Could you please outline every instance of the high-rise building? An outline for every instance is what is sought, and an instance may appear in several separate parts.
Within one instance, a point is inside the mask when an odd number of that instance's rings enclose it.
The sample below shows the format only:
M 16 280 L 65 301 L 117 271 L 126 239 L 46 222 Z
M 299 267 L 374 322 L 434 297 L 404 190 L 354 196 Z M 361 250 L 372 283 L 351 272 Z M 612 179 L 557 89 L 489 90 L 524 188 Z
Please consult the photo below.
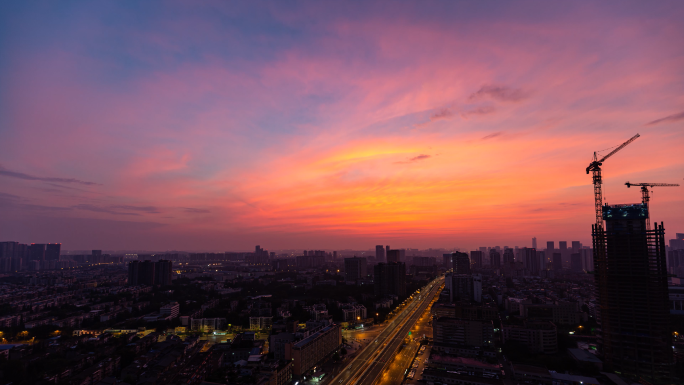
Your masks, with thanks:
M 45 260 L 52 261 L 58 261 L 60 258 L 61 248 L 61 244 L 57 243 L 53 244 L 52 243 L 46 245 L 45 254 Z
M 474 268 L 478 268 L 478 269 L 483 267 L 483 252 L 481 251 L 471 251 L 470 253 L 470 257 Z
M 473 301 L 478 302 L 482 302 L 482 275 L 480 274 L 475 274 L 472 276 L 473 282 Z
M 571 256 L 571 270 L 575 272 L 579 272 L 583 271 L 583 267 L 581 255 L 580 253 L 572 253 Z
M 157 276 L 155 272 L 155 262 L 147 260 L 145 261 L 130 261 L 128 267 L 128 284 L 132 286 L 141 285 L 155 285 Z M 171 269 L 169 265 L 169 272 Z M 170 280 L 170 274 L 168 279 Z M 164 261 L 167 262 L 171 261 Z
M 367 276 L 367 262 L 366 258 L 352 257 L 354 258 L 344 258 L 345 268 L 345 280 L 348 281 L 353 282 L 360 279 L 365 279 Z
M 521 249 L 521 255 L 524 262 L 524 265 L 531 275 L 538 275 L 540 271 L 540 258 L 538 257 L 536 249 L 532 248 L 528 248 L 524 247 L 526 248 Z
M 29 260 L 34 260 L 41 261 L 45 260 L 45 249 L 46 245 L 44 244 L 31 244 L 29 247 Z
M 495 250 L 497 249 L 490 249 L 490 266 L 493 268 L 497 268 L 501 267 L 501 257 L 500 253 Z
M 451 253 L 447 253 L 449 254 L 443 254 L 443 264 L 444 266 L 447 270 L 452 269 L 453 269 L 454 266 L 453 261 L 453 257 Z
M 469 301 L 473 300 L 473 279 L 472 275 L 468 274 L 459 274 L 455 273 L 447 276 L 447 279 L 451 278 L 450 298 L 450 302 L 454 303 L 458 301 Z
M 383 246 L 381 245 L 377 245 L 376 248 L 375 258 L 376 262 L 381 262 L 385 261 L 385 250 Z
M 572 241 L 571 243 L 572 253 L 578 253 L 581 248 L 582 248 L 581 242 L 577 241 Z
M 538 238 L 534 237 L 532 239 L 532 248 L 537 249 L 537 239 Z
M 555 271 L 560 271 L 563 269 L 561 253 L 553 253 L 553 261 L 552 259 L 553 269 Z
M 559 241 L 559 250 L 561 255 L 562 261 L 564 267 L 569 267 L 570 265 L 570 256 L 571 252 L 569 251 L 572 251 L 567 248 L 567 242 L 565 241 Z
M 400 250 L 387 250 L 387 263 L 400 262 L 401 262 L 400 255 Z
M 594 279 L 597 297 L 598 320 L 600 327 L 598 331 L 598 351 L 603 360 L 605 369 L 651 382 L 670 382 L 673 363 L 666 264 L 664 228 L 656 223 L 654 229 L 647 229 L 648 208 L 643 204 L 603 206 L 605 228 L 593 225 L 593 238 L 595 273 Z
M 398 262 L 393 263 L 379 263 L 374 266 L 374 279 L 375 295 L 378 297 L 384 297 L 390 295 L 395 295 L 403 298 L 406 294 L 406 268 L 404 263 Z
M 547 241 L 547 246 L 546 251 L 548 256 L 550 257 L 553 253 L 555 249 L 554 242 L 555 241 Z
M 515 264 L 515 258 L 513 250 L 509 248 L 505 248 L 504 250 L 503 257 L 503 262 L 504 266 L 510 267 L 510 266 Z
M 457 251 L 452 253 L 452 258 L 454 273 L 457 274 L 470 274 L 471 270 L 470 260 L 467 253 L 463 253 Z
M 171 285 L 172 281 L 172 274 L 173 268 L 172 261 L 166 260 L 160 260 L 155 263 L 155 284 L 164 286 Z
M 386 245 L 386 250 L 385 255 L 387 259 L 388 253 L 389 255 L 390 246 L 388 245 Z

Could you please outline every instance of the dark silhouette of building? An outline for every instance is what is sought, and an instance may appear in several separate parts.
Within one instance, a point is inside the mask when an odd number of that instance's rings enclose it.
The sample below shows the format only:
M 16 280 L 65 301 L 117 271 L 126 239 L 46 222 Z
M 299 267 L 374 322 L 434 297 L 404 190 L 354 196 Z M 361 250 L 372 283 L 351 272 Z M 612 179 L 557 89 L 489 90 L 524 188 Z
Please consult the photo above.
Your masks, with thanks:
M 478 268 L 478 269 L 483 267 L 483 252 L 481 251 L 471 251 L 470 253 L 470 257 L 474 268 Z
M 569 267 L 570 263 L 569 259 L 570 257 L 570 251 L 572 251 L 567 248 L 567 242 L 565 241 L 559 241 L 559 250 L 562 258 L 562 262 L 564 267 Z
M 161 278 L 161 275 L 166 273 L 156 273 L 156 264 L 159 263 L 148 260 L 144 261 L 131 261 L 128 266 L 128 284 L 133 286 L 140 285 L 154 285 L 158 283 L 156 278 Z M 170 261 L 162 261 L 169 263 L 168 268 L 169 273 L 168 277 L 164 282 L 168 281 L 170 285 L 172 267 Z M 159 266 L 159 268 L 165 270 L 167 266 Z
M 34 260 L 41 261 L 45 260 L 45 255 L 46 245 L 44 244 L 32 244 L 30 245 L 29 246 L 29 260 Z
M 665 248 L 664 227 L 656 223 L 654 229 L 646 229 L 648 210 L 645 204 L 603 206 L 605 229 L 593 224 L 593 235 L 595 279 L 598 303 L 598 351 L 603 360 L 605 369 L 619 372 L 624 375 L 639 377 L 651 381 L 671 381 L 672 357 L 670 321 Z
M 514 249 L 507 248 L 504 250 L 503 257 L 503 262 L 504 266 L 508 266 L 509 267 L 515 264 L 515 256 L 513 250 Z
M 160 285 L 164 286 L 171 285 L 173 268 L 172 265 L 172 261 L 166 260 L 160 260 L 155 263 L 155 279 L 154 283 Z
M 47 244 L 45 250 L 45 260 L 52 261 L 57 261 L 60 259 L 61 249 L 61 244 L 57 243 L 54 244 L 50 243 L 52 244 Z
M 296 271 L 296 259 L 292 258 L 288 258 L 286 259 L 274 259 L 271 263 L 273 270 L 279 272 L 285 272 Z
M 560 271 L 563 269 L 562 264 L 562 258 L 561 253 L 553 253 L 553 260 L 552 258 L 553 270 L 556 271 Z
M 400 262 L 401 262 L 400 257 L 401 259 L 400 250 L 387 250 L 387 263 Z
M 472 275 L 468 274 L 459 274 L 455 273 L 451 275 L 446 276 L 451 279 L 451 289 L 449 293 L 450 295 L 450 302 L 453 303 L 459 301 L 471 301 L 473 298 L 473 279 Z
M 378 297 L 382 297 L 390 295 L 395 295 L 401 298 L 406 296 L 406 268 L 404 263 L 398 262 L 392 263 L 379 263 L 374 266 L 374 281 L 375 295 Z
M 501 265 L 501 257 L 500 253 L 495 250 L 497 249 L 491 249 L 490 252 L 490 266 L 493 268 L 499 268 Z
M 354 258 L 345 258 L 345 281 L 354 281 L 367 278 L 367 262 L 366 258 L 352 257 Z
M 455 274 L 470 274 L 471 272 L 470 260 L 468 254 L 456 251 L 452 253 L 453 268 Z
M 575 272 L 579 272 L 583 271 L 582 258 L 580 253 L 575 253 L 571 254 L 571 270 Z
M 444 266 L 447 270 L 452 269 L 453 269 L 453 257 L 451 253 L 447 253 L 449 254 L 443 254 L 443 264 Z
M 525 265 L 525 267 L 531 275 L 538 275 L 540 271 L 540 258 L 538 257 L 536 249 L 526 247 L 521 249 L 520 253 Z
M 380 262 L 385 261 L 385 250 L 383 246 L 381 245 L 376 245 L 376 251 L 375 258 L 376 262 Z

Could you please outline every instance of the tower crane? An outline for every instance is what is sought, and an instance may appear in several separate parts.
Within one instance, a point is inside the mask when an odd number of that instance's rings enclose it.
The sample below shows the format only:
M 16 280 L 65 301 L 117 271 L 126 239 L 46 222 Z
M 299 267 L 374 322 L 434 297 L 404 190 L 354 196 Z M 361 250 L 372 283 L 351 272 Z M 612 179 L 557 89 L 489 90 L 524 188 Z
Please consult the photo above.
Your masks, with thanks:
M 597 153 L 595 151 L 593 160 L 586 169 L 586 173 L 588 174 L 592 171 L 593 177 L 595 204 L 596 224 L 597 228 L 603 226 L 602 207 L 603 202 L 602 197 L 602 192 L 601 183 L 602 185 L 601 169 L 602 163 L 607 159 L 619 151 L 638 138 L 641 135 L 637 134 L 620 145 L 608 154 L 598 160 Z
M 626 182 L 625 185 L 629 188 L 632 186 L 640 186 L 642 194 L 642 202 L 646 207 L 648 209 L 650 199 L 648 187 L 678 187 L 680 184 L 656 183 L 634 183 Z M 646 218 L 646 229 L 650 229 L 650 211 L 648 216 Z

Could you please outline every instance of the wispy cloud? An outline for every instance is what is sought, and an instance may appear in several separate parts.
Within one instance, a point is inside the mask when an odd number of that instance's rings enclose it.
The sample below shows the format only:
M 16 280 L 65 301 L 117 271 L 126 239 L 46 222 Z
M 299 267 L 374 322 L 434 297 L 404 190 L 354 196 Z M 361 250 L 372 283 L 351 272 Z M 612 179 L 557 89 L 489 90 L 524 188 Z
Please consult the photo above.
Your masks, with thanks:
M 74 183 L 78 184 L 91 186 L 92 185 L 101 185 L 93 182 L 83 181 L 78 179 L 72 178 L 43 177 L 40 177 L 18 172 L 8 170 L 1 166 L 0 167 L 0 175 L 10 177 L 26 180 L 39 181 L 49 182 L 66 183 Z
M 646 124 L 646 126 L 650 126 L 655 125 L 661 123 L 672 123 L 684 120 L 684 112 L 683 112 L 671 115 L 650 122 Z
M 204 213 L 210 213 L 210 211 L 205 209 L 193 208 L 184 208 L 184 211 L 190 213 L 199 213 L 197 214 Z
M 462 118 L 466 119 L 471 116 L 487 115 L 493 113 L 497 110 L 492 106 L 481 106 L 483 107 L 479 107 L 461 112 L 460 115 Z
M 500 136 L 503 135 L 503 132 L 496 132 L 485 136 L 480 139 L 482 140 L 486 140 L 495 138 Z
M 402 161 L 394 162 L 396 164 L 406 164 L 416 162 L 427 159 L 432 157 L 432 155 L 424 154 L 420 154 L 418 155 L 410 158 L 406 161 Z
M 455 116 L 455 112 L 450 108 L 446 107 L 445 108 L 441 108 L 436 111 L 432 114 L 430 116 L 430 120 L 433 121 L 443 119 L 447 119 L 452 117 Z
M 89 211 L 101 213 L 106 213 L 120 215 L 132 215 L 137 216 L 140 214 L 134 213 L 116 211 L 115 209 L 104 207 L 97 206 L 89 204 L 79 204 L 72 207 L 76 209 Z
M 157 207 L 151 206 L 141 206 L 121 205 L 114 205 L 109 207 L 112 209 L 118 209 L 125 210 L 142 212 L 155 214 L 160 212 Z
M 519 88 L 514 88 L 506 86 L 484 85 L 476 92 L 469 96 L 469 101 L 474 101 L 488 98 L 503 102 L 519 102 L 529 97 L 529 92 L 523 90 Z

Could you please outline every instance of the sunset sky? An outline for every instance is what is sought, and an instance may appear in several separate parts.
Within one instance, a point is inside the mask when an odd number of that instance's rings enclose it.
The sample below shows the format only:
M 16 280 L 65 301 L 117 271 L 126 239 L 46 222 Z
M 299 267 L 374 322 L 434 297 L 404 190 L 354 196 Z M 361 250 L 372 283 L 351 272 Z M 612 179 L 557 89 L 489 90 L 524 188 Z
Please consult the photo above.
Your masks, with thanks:
M 617 146 L 639 132 L 641 137 L 604 163 L 604 195 L 608 203 L 640 202 L 639 188 L 625 188 L 624 182 L 684 182 L 684 1 L 549 2 L 545 1 L 487 2 L 468 1 L 304 2 L 4 1 L 0 5 L 0 240 L 27 243 L 61 242 L 63 249 L 248 250 L 258 244 L 267 249 L 366 249 L 378 244 L 417 248 L 438 247 L 531 246 L 531 240 L 578 240 L 590 246 L 593 215 L 592 178 L 584 172 L 594 152 Z M 684 230 L 684 187 L 654 189 L 651 220 L 664 221 L 668 240 Z

